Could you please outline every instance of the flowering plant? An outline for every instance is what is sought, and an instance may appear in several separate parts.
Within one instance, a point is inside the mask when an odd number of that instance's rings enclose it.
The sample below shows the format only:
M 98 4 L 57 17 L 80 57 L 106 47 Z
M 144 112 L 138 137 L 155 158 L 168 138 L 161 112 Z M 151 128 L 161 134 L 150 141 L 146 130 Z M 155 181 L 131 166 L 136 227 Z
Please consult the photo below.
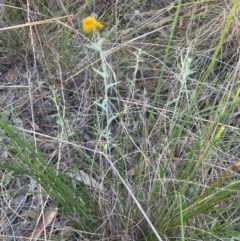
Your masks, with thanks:
M 87 17 L 82 20 L 82 24 L 83 30 L 87 33 L 97 32 L 97 31 L 101 30 L 104 26 L 104 25 L 97 21 L 93 16 L 88 16 L 90 17 Z

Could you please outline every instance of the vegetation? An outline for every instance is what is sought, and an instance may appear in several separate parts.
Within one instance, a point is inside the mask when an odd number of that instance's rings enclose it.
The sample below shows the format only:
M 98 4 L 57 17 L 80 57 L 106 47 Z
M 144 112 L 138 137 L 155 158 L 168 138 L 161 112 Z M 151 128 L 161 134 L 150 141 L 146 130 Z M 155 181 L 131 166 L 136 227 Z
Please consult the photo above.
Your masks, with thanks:
M 240 4 L 238 0 L 189 0 L 169 1 L 165 0 L 119 1 L 84 0 L 80 1 L 55 0 L 51 1 L 22 1 L 4 0 L 0 5 L 1 43 L 0 63 L 0 176 L 1 240 L 147 240 L 153 241 L 196 240 L 227 241 L 240 240 L 239 168 L 240 164 L 240 60 L 239 56 Z

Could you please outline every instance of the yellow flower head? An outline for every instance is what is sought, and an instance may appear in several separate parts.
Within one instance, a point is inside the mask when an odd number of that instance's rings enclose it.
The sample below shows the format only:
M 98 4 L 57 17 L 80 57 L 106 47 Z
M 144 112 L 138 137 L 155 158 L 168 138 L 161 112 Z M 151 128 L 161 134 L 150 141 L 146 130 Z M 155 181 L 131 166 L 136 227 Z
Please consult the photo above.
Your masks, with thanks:
M 88 16 L 90 17 L 87 17 L 82 20 L 82 24 L 83 30 L 87 33 L 95 32 L 102 29 L 104 26 L 93 17 L 92 16 Z

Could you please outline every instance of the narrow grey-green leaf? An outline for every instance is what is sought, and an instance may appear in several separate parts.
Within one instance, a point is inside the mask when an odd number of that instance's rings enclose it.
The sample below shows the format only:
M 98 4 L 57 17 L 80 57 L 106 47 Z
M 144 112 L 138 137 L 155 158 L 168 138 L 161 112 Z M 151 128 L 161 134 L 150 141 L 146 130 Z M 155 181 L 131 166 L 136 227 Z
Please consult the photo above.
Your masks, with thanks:
M 106 78 L 107 76 L 107 74 L 103 72 L 98 70 L 99 69 L 93 68 L 93 70 L 103 78 Z
M 117 114 L 113 116 L 109 119 L 107 124 L 109 125 L 111 122 L 119 116 L 119 113 L 117 113 Z
M 122 82 L 120 81 L 112 83 L 111 83 L 107 85 L 107 89 L 111 88 L 112 87 L 119 84 L 120 83 Z
M 94 43 L 90 44 L 86 44 L 85 46 L 91 49 L 95 50 L 99 52 L 101 50 L 98 44 Z

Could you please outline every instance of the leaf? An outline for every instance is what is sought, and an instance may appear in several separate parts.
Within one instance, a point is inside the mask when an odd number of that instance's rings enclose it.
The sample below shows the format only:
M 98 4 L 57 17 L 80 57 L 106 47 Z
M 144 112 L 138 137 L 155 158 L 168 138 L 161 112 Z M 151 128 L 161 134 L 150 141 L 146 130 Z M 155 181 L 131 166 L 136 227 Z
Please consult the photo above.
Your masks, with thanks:
M 34 233 L 33 233 L 31 238 L 35 240 L 39 238 L 48 225 L 52 223 L 54 218 L 55 218 L 58 209 L 56 208 L 53 209 L 55 210 L 50 210 L 44 215 L 43 220 L 39 223 L 38 224 L 38 225 L 35 230 Z
M 178 101 L 179 101 L 179 97 L 176 98 L 172 100 L 168 103 L 166 104 L 169 106 L 174 103 Z
M 100 71 L 95 68 L 92 69 L 103 78 L 107 78 L 107 73 L 103 72 Z
M 111 117 L 108 121 L 107 125 L 108 125 L 115 119 L 119 116 L 119 113 L 117 113 L 117 114 Z
M 8 71 L 7 75 L 6 73 L 6 78 L 9 82 L 13 82 L 17 79 L 18 73 L 18 69 L 16 66 L 14 67 Z
M 107 99 L 104 99 L 102 103 L 101 104 L 97 102 L 94 103 L 103 109 L 103 110 L 107 111 Z
M 83 182 L 84 184 L 97 189 L 102 190 L 103 190 L 103 187 L 101 183 L 97 182 L 94 178 L 90 176 L 86 173 L 84 171 L 80 170 L 81 171 L 77 171 L 77 173 L 75 175 L 76 180 Z
M 93 44 L 86 44 L 86 48 L 87 46 L 88 48 L 98 51 L 99 53 L 101 49 L 99 45 L 95 43 L 91 43 Z
M 101 46 L 105 41 L 106 43 L 106 39 L 104 38 L 100 38 L 99 43 Z
M 107 85 L 107 89 L 109 89 L 114 86 L 119 84 L 120 83 L 122 82 L 120 81 L 112 83 L 111 83 Z

